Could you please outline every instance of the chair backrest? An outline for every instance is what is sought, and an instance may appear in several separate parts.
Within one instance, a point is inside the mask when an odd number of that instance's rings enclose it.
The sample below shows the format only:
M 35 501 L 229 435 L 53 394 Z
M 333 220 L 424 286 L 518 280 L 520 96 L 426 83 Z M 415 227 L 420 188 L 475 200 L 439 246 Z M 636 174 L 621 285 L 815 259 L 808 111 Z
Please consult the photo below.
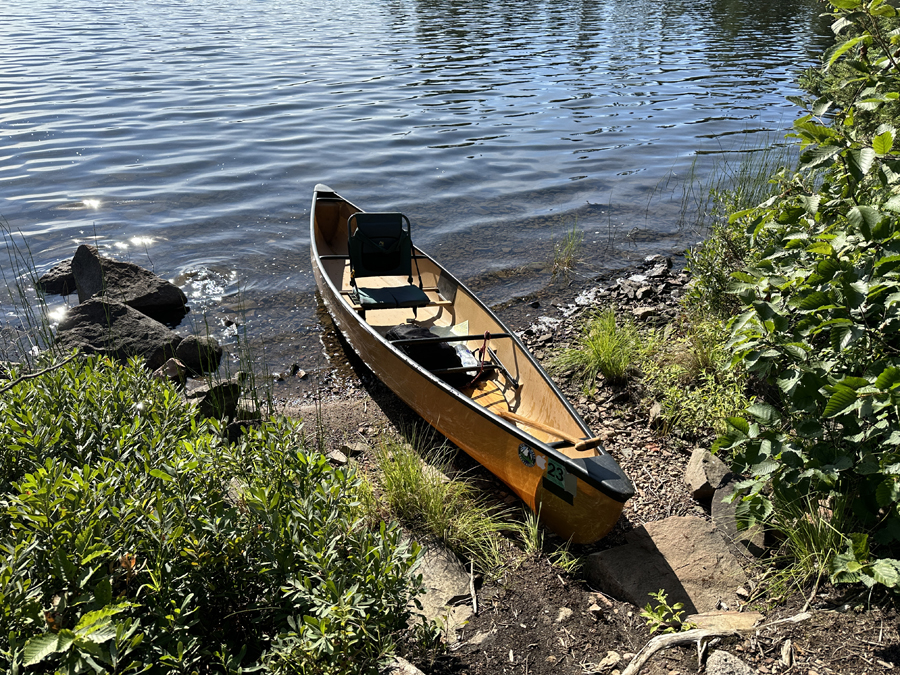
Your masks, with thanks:
M 359 212 L 351 215 L 348 219 L 348 250 L 351 268 L 355 277 L 404 275 L 412 282 L 412 249 L 409 218 L 400 213 Z M 352 229 L 352 223 L 355 219 L 356 229 Z M 402 227 L 405 220 L 406 228 Z

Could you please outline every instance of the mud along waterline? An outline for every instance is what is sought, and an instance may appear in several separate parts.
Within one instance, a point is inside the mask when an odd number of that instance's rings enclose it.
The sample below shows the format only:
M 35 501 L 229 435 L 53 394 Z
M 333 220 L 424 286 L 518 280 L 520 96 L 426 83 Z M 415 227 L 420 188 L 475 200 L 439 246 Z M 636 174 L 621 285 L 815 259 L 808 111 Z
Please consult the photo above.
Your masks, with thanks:
M 545 286 L 554 242 L 574 225 L 585 232 L 586 271 L 603 271 L 652 253 L 681 249 L 698 235 L 681 226 L 681 190 L 692 167 L 700 180 L 722 159 L 777 139 L 796 113 L 784 96 L 796 93 L 794 78 L 828 38 L 815 0 L 666 0 L 658 3 L 558 0 L 533 3 L 348 0 L 336 3 L 216 0 L 138 2 L 37 0 L 4 7 L 0 35 L 0 212 L 40 272 L 73 253 L 77 243 L 92 240 L 115 254 L 187 285 L 196 324 L 228 342 L 239 324 L 274 369 L 319 350 L 314 286 L 308 262 L 307 194 L 318 181 L 350 195 L 366 210 L 400 209 L 412 217 L 415 239 L 492 305 Z

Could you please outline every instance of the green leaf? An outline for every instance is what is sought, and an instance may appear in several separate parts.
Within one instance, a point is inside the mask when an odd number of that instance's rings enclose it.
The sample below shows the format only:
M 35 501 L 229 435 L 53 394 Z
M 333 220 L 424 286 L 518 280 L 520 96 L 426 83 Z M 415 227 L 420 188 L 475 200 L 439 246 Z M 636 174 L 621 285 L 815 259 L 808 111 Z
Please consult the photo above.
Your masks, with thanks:
M 896 587 L 900 580 L 900 575 L 897 568 L 897 561 L 886 559 L 880 559 L 871 565 L 870 571 L 876 582 L 890 588 Z
M 872 148 L 860 148 L 848 151 L 848 157 L 851 161 L 851 164 L 855 165 L 859 172 L 857 179 L 864 177 L 870 170 L 876 158 L 876 154 Z
M 109 577 L 105 577 L 98 582 L 94 588 L 94 596 L 98 605 L 103 606 L 108 605 L 112 600 L 112 586 Z
M 739 417 L 728 417 L 725 422 L 731 427 L 747 436 L 750 430 L 750 426 L 748 422 L 744 419 Z
M 871 239 L 871 229 L 875 227 L 883 216 L 879 210 L 869 206 L 855 206 L 848 212 L 848 220 L 853 227 L 859 228 L 868 241 Z
M 803 297 L 803 298 L 799 303 L 799 309 L 806 311 L 809 311 L 817 309 L 822 306 L 831 304 L 832 300 L 829 294 L 821 291 L 815 291 Z
M 29 666 L 37 664 L 45 658 L 59 651 L 58 648 L 58 636 L 54 633 L 48 633 L 30 639 L 25 645 L 23 651 L 24 665 Z
M 875 491 L 876 500 L 880 507 L 885 507 L 896 502 L 900 499 L 900 487 L 896 481 L 890 478 L 881 482 L 877 487 Z
M 866 36 L 857 36 L 846 41 L 837 46 L 831 53 L 825 67 L 826 72 L 841 56 L 854 47 L 865 40 Z M 842 8 L 853 8 L 859 5 L 853 0 L 831 0 L 832 4 Z
M 812 168 L 832 159 L 842 152 L 844 148 L 832 145 L 818 146 L 811 150 L 803 152 L 800 157 L 800 163 L 803 168 Z
M 769 404 L 761 403 L 757 403 L 747 407 L 746 412 L 754 417 L 761 423 L 770 426 L 774 424 L 778 424 L 781 420 L 781 415 L 779 411 Z
M 874 137 L 872 144 L 872 148 L 877 155 L 882 156 L 890 153 L 893 147 L 894 141 L 894 133 L 891 131 L 886 131 Z
M 160 469 L 153 469 L 148 473 L 152 476 L 162 480 L 166 482 L 171 482 L 175 480 L 173 476 L 164 471 Z
M 887 367 L 876 379 L 874 385 L 876 388 L 884 390 L 894 388 L 900 381 L 900 368 L 896 367 Z
M 833 417 L 839 414 L 851 405 L 857 400 L 857 394 L 855 390 L 849 387 L 838 385 L 834 394 L 830 397 L 822 414 L 826 417 Z

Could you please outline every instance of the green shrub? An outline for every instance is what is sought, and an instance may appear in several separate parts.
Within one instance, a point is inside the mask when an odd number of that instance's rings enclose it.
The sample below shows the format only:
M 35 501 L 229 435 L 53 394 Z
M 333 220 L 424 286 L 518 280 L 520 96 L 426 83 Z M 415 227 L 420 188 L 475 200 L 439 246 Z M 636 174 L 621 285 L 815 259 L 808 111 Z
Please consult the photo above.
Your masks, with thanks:
M 866 4 L 848 0 L 832 0 L 836 33 L 853 26 L 854 36 L 836 45 L 827 57 L 826 70 L 840 62 L 849 66 L 837 89 L 854 94 L 847 100 L 820 99 L 793 127 L 802 147 L 801 172 L 788 181 L 783 192 L 760 207 L 731 216 L 751 234 L 751 245 L 767 241 L 752 268 L 735 273 L 732 288 L 748 310 L 731 322 L 736 357 L 746 369 L 770 383 L 775 395 L 748 408 L 746 418 L 730 418 L 728 433 L 716 443 L 718 448 L 733 454 L 736 468 L 751 477 L 739 486 L 745 491 L 740 512 L 750 522 L 767 518 L 787 505 L 844 503 L 849 513 L 840 525 L 843 544 L 839 553 L 818 552 L 817 559 L 826 560 L 833 580 L 900 586 L 900 363 L 900 162 L 894 152 L 897 129 L 884 122 L 873 131 L 855 121 L 888 110 L 900 97 L 900 66 L 893 55 L 900 35 L 883 32 L 881 19 L 897 17 L 897 10 L 879 0 Z M 832 107 L 834 123 L 826 126 L 817 119 Z
M 658 401 L 661 406 L 661 418 L 664 423 L 663 432 L 667 433 L 677 426 L 688 435 L 696 436 L 711 433 L 724 433 L 726 419 L 745 409 L 749 402 L 746 392 L 747 379 L 742 369 L 731 367 L 731 356 L 725 339 L 727 335 L 722 322 L 715 320 L 685 319 L 680 326 L 669 324 L 661 334 L 654 333 L 646 339 L 641 358 L 642 383 L 645 399 Z
M 216 422 L 198 422 L 174 389 L 134 364 L 124 367 L 99 358 L 74 361 L 41 377 L 19 383 L 0 399 L 0 443 L 4 487 L 0 510 L 0 665 L 4 672 L 245 672 L 264 666 L 281 673 L 376 673 L 378 663 L 409 616 L 407 602 L 419 588 L 410 575 L 418 547 L 404 544 L 398 527 L 383 525 L 373 532 L 354 515 L 357 479 L 352 472 L 332 468 L 323 456 L 303 448 L 295 424 L 271 420 L 230 446 Z
M 591 318 L 576 341 L 576 346 L 562 351 L 550 364 L 551 372 L 559 373 L 575 370 L 575 378 L 581 380 L 586 393 L 593 393 L 598 374 L 602 374 L 610 383 L 621 384 L 626 380 L 628 372 L 634 365 L 640 345 L 640 337 L 636 328 L 631 320 L 625 319 L 617 323 L 615 310 L 611 308 L 602 311 Z

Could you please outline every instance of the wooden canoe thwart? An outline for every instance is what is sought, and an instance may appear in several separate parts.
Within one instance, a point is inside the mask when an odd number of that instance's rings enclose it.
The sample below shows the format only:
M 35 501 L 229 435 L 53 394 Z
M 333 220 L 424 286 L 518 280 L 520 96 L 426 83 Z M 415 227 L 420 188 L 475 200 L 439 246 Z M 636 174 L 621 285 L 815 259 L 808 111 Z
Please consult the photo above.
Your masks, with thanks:
M 397 213 L 365 213 L 324 185 L 315 186 L 310 225 L 312 268 L 324 303 L 350 346 L 379 378 L 425 420 L 501 480 L 534 511 L 548 528 L 575 543 L 593 543 L 611 530 L 634 489 L 627 477 L 521 342 L 476 296 L 428 255 L 412 245 L 409 220 Z

